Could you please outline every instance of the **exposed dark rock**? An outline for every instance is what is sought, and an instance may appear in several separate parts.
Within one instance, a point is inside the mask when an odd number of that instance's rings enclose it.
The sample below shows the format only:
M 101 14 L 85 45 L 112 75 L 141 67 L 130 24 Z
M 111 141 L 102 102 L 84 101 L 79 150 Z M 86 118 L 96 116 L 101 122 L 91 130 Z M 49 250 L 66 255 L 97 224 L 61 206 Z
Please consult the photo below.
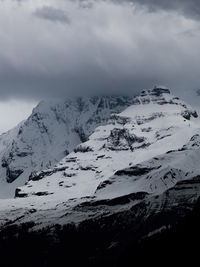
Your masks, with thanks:
M 181 114 L 183 117 L 184 118 L 188 120 L 192 119 L 191 118 L 192 115 L 195 119 L 196 117 L 197 119 L 198 115 L 196 111 L 186 110 L 181 113 Z
M 105 157 L 105 153 L 104 155 L 97 156 L 97 160 L 100 159 L 104 158 Z
M 152 131 L 152 127 L 146 127 L 148 128 L 143 128 L 141 129 L 143 133 L 144 132 L 148 132 Z
M 71 158 L 66 158 L 65 161 L 67 163 L 76 162 L 77 161 L 77 157 L 69 157 Z
M 200 135 L 198 134 L 195 135 L 191 138 L 189 142 L 180 149 L 178 150 L 181 151 L 182 151 L 190 149 L 199 148 L 200 146 Z
M 148 193 L 144 192 L 136 192 L 138 193 L 134 193 L 127 195 L 123 196 L 112 199 L 95 200 L 91 200 L 87 202 L 84 202 L 75 207 L 75 210 L 79 210 L 79 209 L 83 210 L 83 208 L 85 209 L 90 207 L 107 206 L 105 205 L 109 206 L 122 205 L 132 202 L 130 201 L 141 200 L 145 199 L 145 197 L 149 195 Z
M 42 192 L 39 192 L 33 193 L 33 195 L 38 196 L 44 196 L 51 195 L 54 193 L 50 193 L 46 191 Z
M 97 188 L 96 192 L 99 190 L 104 188 L 108 185 L 114 184 L 112 183 L 115 181 L 111 180 L 105 180 L 104 182 L 100 183 L 98 187 Z
M 168 154 L 178 151 L 176 150 L 170 150 L 165 153 Z
M 87 170 L 95 171 L 96 168 L 93 166 L 87 165 L 89 166 L 80 166 L 80 169 L 84 171 L 89 171 Z
M 192 115 L 194 118 L 198 118 L 198 114 L 195 110 L 194 112 L 193 110 Z
M 157 138 L 158 140 L 162 140 L 163 139 L 171 136 L 171 134 L 166 134 L 168 135 L 159 136 L 158 134 Z
M 15 170 L 17 169 L 13 169 L 9 167 L 8 166 L 6 173 L 6 179 L 8 183 L 11 183 L 17 179 L 17 178 L 25 171 L 21 169 Z
M 69 155 L 70 152 L 66 149 L 64 152 L 64 154 L 65 156 Z
M 191 113 L 188 111 L 183 111 L 181 115 L 185 118 L 185 119 L 190 120 L 191 116 Z
M 195 184 L 199 185 L 200 183 L 200 175 L 193 177 L 192 179 L 180 181 L 176 184 L 176 187 L 183 185 L 195 185 Z
M 140 105 L 140 102 L 138 98 L 136 96 L 133 100 L 133 104 L 136 105 Z
M 146 117 L 138 117 L 137 122 L 138 125 L 141 125 L 148 122 L 152 121 L 157 118 L 164 117 L 164 114 L 162 113 L 154 113 L 150 116 Z
M 25 157 L 30 156 L 34 153 L 32 152 L 22 152 L 15 154 L 19 157 L 23 157 L 21 158 Z
M 45 177 L 50 176 L 55 173 L 64 171 L 69 167 L 65 166 L 63 167 L 56 167 L 53 169 L 43 171 L 39 172 L 32 172 L 30 176 L 29 177 L 29 181 L 37 181 L 43 179 Z
M 154 95 L 159 96 L 163 94 L 164 93 L 170 94 L 170 90 L 165 88 L 154 87 L 153 91 L 152 89 L 152 94 L 156 94 Z
M 152 171 L 152 170 L 156 170 L 160 168 L 161 166 L 162 165 L 155 167 L 145 167 L 141 165 L 137 165 L 126 169 L 117 171 L 115 174 L 115 175 L 120 176 L 124 175 L 131 176 L 141 176 L 146 174 Z
M 74 149 L 75 154 L 76 153 L 80 152 L 81 153 L 91 152 L 94 150 L 88 146 L 80 145 L 78 146 Z
M 59 182 L 59 186 L 61 186 L 62 187 L 64 183 L 64 181 L 60 181 L 62 182 Z
M 117 171 L 111 179 L 106 180 L 101 183 L 100 184 L 97 188 L 96 192 L 106 187 L 115 183 L 116 179 L 117 179 L 116 176 L 131 176 L 129 177 L 136 176 L 141 176 L 149 173 L 153 170 L 156 170 L 160 168 L 162 166 L 150 167 L 146 167 L 138 165 L 125 169 Z
M 76 173 L 68 173 L 64 172 L 63 175 L 65 177 L 72 177 L 76 176 Z
M 18 132 L 18 136 L 20 136 L 23 132 L 23 128 L 21 126 Z
M 121 116 L 114 114 L 112 116 L 111 114 L 110 121 L 110 122 L 115 124 L 116 123 L 123 125 L 128 124 L 126 123 L 130 123 L 131 119 L 128 117 Z
M 133 144 L 137 143 L 141 143 L 145 141 L 145 138 L 143 137 L 139 137 L 133 134 L 130 134 L 130 133 L 128 129 L 124 129 L 114 128 L 111 132 L 109 138 L 108 136 L 106 148 L 110 149 L 111 150 L 133 150 Z
M 23 198 L 28 197 L 28 194 L 24 193 L 22 193 L 21 189 L 17 188 L 15 191 L 15 197 L 18 198 Z
M 7 168 L 8 167 L 8 163 L 6 159 L 4 157 L 2 160 L 2 165 L 1 165 L 3 168 Z
M 87 141 L 88 138 L 83 129 L 83 127 L 79 127 L 81 126 L 77 127 L 73 130 L 79 135 L 79 137 L 82 143 Z

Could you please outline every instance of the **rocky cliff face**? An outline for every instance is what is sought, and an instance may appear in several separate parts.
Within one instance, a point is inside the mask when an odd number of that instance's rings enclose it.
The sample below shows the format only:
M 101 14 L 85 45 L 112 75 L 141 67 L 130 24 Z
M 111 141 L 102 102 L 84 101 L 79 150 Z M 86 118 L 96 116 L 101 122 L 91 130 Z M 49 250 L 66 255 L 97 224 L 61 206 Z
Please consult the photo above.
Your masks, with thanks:
M 133 104 L 122 112 L 111 116 L 109 123 L 107 125 L 98 127 L 90 137 L 88 141 L 77 146 L 74 151 L 67 156 L 55 167 L 49 170 L 37 173 L 32 173 L 29 181 L 26 186 L 17 189 L 16 194 L 17 197 L 45 195 L 51 194 L 57 198 L 57 194 L 64 197 L 64 199 L 91 196 L 96 192 L 97 188 L 102 187 L 106 183 L 111 183 L 110 177 L 112 177 L 116 171 L 136 164 L 173 149 L 180 149 L 195 134 L 198 127 L 197 113 L 182 101 L 172 95 L 168 89 L 157 88 L 144 91 L 141 94 L 133 99 Z M 147 192 L 159 191 L 163 191 L 174 185 L 178 179 L 173 179 L 170 175 L 162 182 L 161 176 L 171 171 L 169 167 L 165 166 L 166 171 L 160 168 L 156 160 L 146 167 L 149 172 L 149 177 L 154 176 L 154 172 L 159 169 L 158 176 L 158 181 L 153 180 L 138 179 L 131 188 L 129 193 L 143 190 Z M 104 193 L 103 197 L 110 197 L 115 196 L 120 193 L 119 190 L 114 193 L 114 189 L 111 194 Z M 123 192 L 123 181 L 119 187 Z M 171 176 L 178 176 L 178 171 L 173 170 L 176 173 Z M 183 174 L 180 170 L 179 177 Z M 133 179 L 137 180 L 137 176 Z
M 17 248 L 24 249 L 29 240 L 32 248 L 37 243 L 34 260 L 37 259 L 38 266 L 43 266 L 43 257 L 39 254 L 45 255 L 47 249 L 51 251 L 47 259 L 48 266 L 54 266 L 55 263 L 62 263 L 67 257 L 67 262 L 76 266 L 82 265 L 85 266 L 115 266 L 127 246 L 133 245 L 144 238 L 147 238 L 166 229 L 170 229 L 193 210 L 200 196 L 200 175 L 192 174 L 193 167 L 190 163 L 186 164 L 187 153 L 190 152 L 189 161 L 192 159 L 194 165 L 200 165 L 200 160 L 199 153 L 200 147 L 195 149 L 194 148 L 177 150 L 160 156 L 156 160 L 160 166 L 164 163 L 173 166 L 174 161 L 178 160 L 178 168 L 182 167 L 184 176 L 177 180 L 171 188 L 161 192 L 148 193 L 144 191 L 133 192 L 134 184 L 137 179 L 144 179 L 148 180 L 149 175 L 152 171 L 159 172 L 160 167 L 151 166 L 152 160 L 147 161 L 146 163 L 116 172 L 114 182 L 109 182 L 97 189 L 95 196 L 87 197 L 79 199 L 73 199 L 60 203 L 49 208 L 49 204 L 44 208 L 46 202 L 45 198 L 49 198 L 43 196 L 43 203 L 40 207 L 32 200 L 25 198 L 21 199 L 23 202 L 7 203 L 7 210 L 0 210 L 1 220 L 1 226 L 0 235 L 3 241 L 2 246 L 4 250 L 7 243 L 10 243 L 15 252 L 16 248 L 13 244 L 17 244 Z M 30 203 L 26 207 L 20 208 L 25 199 Z M 116 194 L 118 188 L 127 189 L 121 194 Z M 175 175 L 176 171 L 171 169 L 171 178 L 176 179 Z M 107 190 L 107 196 L 102 197 L 102 189 Z M 188 175 L 184 172 L 184 168 L 188 170 L 192 176 Z M 110 197 L 111 191 L 117 195 Z M 133 258 L 137 257 L 132 250 Z M 160 179 L 163 179 L 163 173 L 161 173 Z M 121 182 L 124 178 L 124 188 Z M 31 255 L 29 251 L 25 256 Z M 23 259 L 22 264 L 26 263 Z M 196 170 L 199 174 L 200 170 Z M 150 179 L 154 180 L 154 176 Z M 152 252 L 151 248 L 147 248 Z
M 172 95 L 168 89 L 160 88 L 155 88 L 151 90 L 146 90 L 133 99 L 133 104 L 121 112 L 111 115 L 107 123 L 96 128 L 89 140 L 80 144 L 68 155 L 53 167 L 37 172 L 32 172 L 26 185 L 16 188 L 16 199 L 4 200 L 0 201 L 0 235 L 5 241 L 7 232 L 11 244 L 20 241 L 25 248 L 27 239 L 40 240 L 38 233 L 43 235 L 46 242 L 44 247 L 52 250 L 57 255 L 54 262 L 61 262 L 65 257 L 74 264 L 77 259 L 76 255 L 82 255 L 81 262 L 89 266 L 101 266 L 107 262 L 111 267 L 121 254 L 126 246 L 165 229 L 173 227 L 179 220 L 192 211 L 200 196 L 200 125 L 197 113 L 182 101 Z M 64 245 L 58 248 L 58 244 Z M 41 251 L 47 252 L 41 247 Z M 60 250 L 66 252 L 60 254 Z
M 17 186 L 22 185 L 27 181 L 29 176 L 33 171 L 37 171 L 52 167 L 65 156 L 69 154 L 80 142 L 85 142 L 97 126 L 105 124 L 112 113 L 117 113 L 123 110 L 132 103 L 132 99 L 128 97 L 99 97 L 83 98 L 79 97 L 57 102 L 41 102 L 33 111 L 29 118 L 14 129 L 0 136 L 0 197 L 14 196 L 14 190 Z

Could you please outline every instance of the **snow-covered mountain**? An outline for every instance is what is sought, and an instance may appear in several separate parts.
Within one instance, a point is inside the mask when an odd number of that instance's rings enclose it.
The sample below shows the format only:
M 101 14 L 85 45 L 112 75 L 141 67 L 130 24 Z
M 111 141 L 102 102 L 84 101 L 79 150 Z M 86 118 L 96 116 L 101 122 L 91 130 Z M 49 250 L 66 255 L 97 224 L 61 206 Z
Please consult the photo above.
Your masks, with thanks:
M 132 166 L 173 149 L 179 149 L 194 135 L 199 127 L 199 122 L 197 113 L 190 107 L 180 100 L 172 95 L 168 89 L 158 88 L 144 91 L 138 96 L 133 99 L 133 104 L 122 112 L 111 116 L 109 123 L 106 125 L 97 127 L 95 131 L 90 137 L 88 141 L 79 145 L 55 167 L 38 173 L 32 173 L 28 183 L 24 186 L 16 190 L 16 197 L 38 196 L 51 195 L 51 199 L 63 198 L 65 200 L 72 198 L 78 198 L 88 196 L 93 196 L 99 187 L 103 187 L 105 183 L 110 183 L 109 179 L 116 171 Z M 128 187 L 133 194 L 133 192 L 144 191 L 149 193 L 156 192 L 163 192 L 175 184 L 169 178 L 166 183 L 158 182 L 153 182 L 139 179 L 138 183 L 135 181 L 132 187 Z M 124 185 L 123 180 L 120 187 L 121 194 L 116 190 L 110 190 L 113 192 L 103 194 L 104 189 L 100 198 L 107 198 L 118 197 L 118 194 L 123 195 Z M 153 169 L 156 170 L 158 166 L 154 166 Z
M 28 197 L 3 200 L 0 203 L 1 226 L 11 225 L 15 224 L 20 225 L 24 223 L 35 223 L 29 227 L 35 230 L 49 226 L 73 224 L 78 225 L 87 222 L 88 224 L 97 222 L 101 230 L 108 227 L 105 223 L 105 219 L 111 220 L 109 223 L 118 218 L 119 228 L 124 222 L 126 227 L 141 218 L 143 222 L 153 216 L 164 216 L 169 213 L 176 214 L 176 217 L 168 218 L 168 220 L 160 220 L 155 224 L 149 225 L 145 232 L 146 236 L 150 231 L 154 231 L 174 223 L 179 218 L 183 216 L 193 208 L 200 195 L 200 156 L 200 129 L 198 129 L 196 134 L 180 149 L 172 150 L 143 162 L 118 171 L 108 179 L 98 185 L 94 194 L 86 197 L 69 199 L 65 194 L 66 200 L 59 191 L 56 199 L 53 195 Z M 101 227 L 101 220 L 104 221 L 104 226 Z M 133 224 L 131 227 L 138 227 Z
M 98 261 L 100 267 L 111 258 L 111 267 L 114 260 L 118 258 L 126 246 L 141 239 L 152 235 L 175 224 L 193 209 L 200 196 L 200 122 L 197 113 L 189 106 L 173 95 L 165 88 L 153 88 L 155 89 L 142 91 L 140 95 L 131 100 L 133 104 L 118 113 L 111 114 L 108 122 L 103 121 L 104 125 L 98 126 L 86 142 L 81 143 L 77 146 L 55 166 L 38 172 L 32 172 L 28 182 L 23 186 L 16 189 L 16 198 L 0 200 L 0 235 L 6 244 L 20 244 L 24 249 L 27 240 L 40 240 L 42 232 L 42 240 L 46 240 L 46 244 L 38 242 L 39 250 L 45 253 L 49 248 L 54 253 L 58 253 L 55 259 L 56 264 L 65 260 L 66 254 L 68 262 L 72 261 L 73 265 L 80 259 L 75 255 L 82 255 L 81 262 L 82 266 L 95 266 Z
M 52 167 L 75 148 L 78 144 L 87 140 L 89 136 L 98 125 L 102 125 L 106 123 L 111 114 L 120 112 L 132 103 L 132 98 L 128 97 L 84 97 L 67 99 L 62 101 L 51 101 L 41 102 L 33 111 L 30 117 L 15 128 L 0 136 L 0 198 L 12 197 L 17 186 L 22 186 L 27 180 L 32 171 L 37 171 Z

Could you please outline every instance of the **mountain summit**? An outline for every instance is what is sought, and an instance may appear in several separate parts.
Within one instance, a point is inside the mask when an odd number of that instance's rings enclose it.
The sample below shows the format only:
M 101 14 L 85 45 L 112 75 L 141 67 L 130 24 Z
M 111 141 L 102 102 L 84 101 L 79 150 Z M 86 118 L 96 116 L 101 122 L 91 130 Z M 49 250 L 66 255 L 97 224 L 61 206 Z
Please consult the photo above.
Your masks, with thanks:
M 0 198 L 13 197 L 14 193 L 16 187 L 24 184 L 32 172 L 41 170 L 52 167 L 64 157 L 70 153 L 78 144 L 87 140 L 89 136 L 98 125 L 106 124 L 108 119 L 112 113 L 119 113 L 132 103 L 132 98 L 128 97 L 119 97 L 80 97 L 57 101 L 43 101 L 34 109 L 30 117 L 15 128 L 8 132 L 0 136 Z
M 196 132 L 199 126 L 197 125 L 198 116 L 196 112 L 182 101 L 171 94 L 169 89 L 159 88 L 153 88 L 155 89 L 142 91 L 141 94 L 133 99 L 133 104 L 120 113 L 111 115 L 110 119 L 107 125 L 97 127 L 93 134 L 90 136 L 88 141 L 77 146 L 72 153 L 67 156 L 58 164 L 53 168 L 48 169 L 41 172 L 35 172 L 30 176 L 29 181 L 24 187 L 21 187 L 16 190 L 16 197 L 38 196 L 51 195 L 51 199 L 63 198 L 64 200 L 89 196 L 93 196 L 115 172 L 129 166 L 133 166 L 143 161 L 148 160 L 160 154 L 166 153 L 167 151 L 181 148 Z M 132 191 L 136 192 L 141 190 L 146 192 L 163 191 L 171 187 L 171 182 L 153 189 L 151 183 L 147 186 L 145 180 L 143 185 L 135 185 Z M 114 190 L 109 197 L 116 197 L 122 194 Z M 108 197 L 105 193 L 102 196 L 98 193 L 98 197 Z M 123 183 L 120 189 L 123 193 Z
M 46 153 L 43 160 L 39 145 L 43 148 L 47 147 L 49 155 L 48 160 L 54 153 L 65 151 L 66 145 L 61 148 L 60 144 L 66 144 L 58 133 L 66 134 L 68 144 L 66 156 L 54 166 L 38 171 L 25 165 L 28 174 L 26 184 L 16 189 L 15 199 L 9 199 L 1 200 L 0 205 L 1 227 L 0 234 L 2 242 L 0 247 L 6 251 L 6 244 L 13 245 L 13 251 L 26 249 L 28 239 L 34 248 L 26 253 L 27 259 L 31 257 L 33 250 L 38 252 L 33 254 L 38 266 L 44 266 L 43 257 L 48 250 L 52 252 L 50 257 L 47 261 L 47 266 L 53 266 L 66 260 L 67 252 L 67 263 L 77 266 L 87 266 L 113 266 L 123 252 L 126 247 L 166 229 L 171 228 L 194 208 L 200 196 L 200 139 L 200 126 L 197 112 L 178 98 L 172 95 L 169 89 L 156 87 L 150 90 L 143 90 L 140 95 L 128 100 L 109 100 L 109 108 L 95 101 L 86 105 L 70 105 L 67 113 L 63 113 L 60 104 L 52 110 L 52 104 L 47 113 L 43 112 L 42 120 L 35 110 L 29 120 L 3 137 L 1 142 L 6 146 L 10 141 L 9 136 L 31 136 L 31 140 L 40 140 L 32 144 L 31 149 L 38 162 L 44 163 L 47 158 Z M 11 162 L 3 161 L 3 169 L 8 170 L 13 166 L 20 166 L 18 159 L 32 159 L 30 155 L 17 153 L 27 152 L 12 144 L 15 153 L 10 155 Z M 74 131 L 74 122 L 78 122 L 79 128 Z M 69 122 L 70 127 L 66 128 L 66 121 Z M 69 138 L 76 135 L 77 139 Z M 60 133 L 60 127 L 65 127 Z M 27 130 L 34 131 L 33 135 Z M 41 140 L 46 142 L 44 146 Z M 35 126 L 39 133 L 35 131 Z

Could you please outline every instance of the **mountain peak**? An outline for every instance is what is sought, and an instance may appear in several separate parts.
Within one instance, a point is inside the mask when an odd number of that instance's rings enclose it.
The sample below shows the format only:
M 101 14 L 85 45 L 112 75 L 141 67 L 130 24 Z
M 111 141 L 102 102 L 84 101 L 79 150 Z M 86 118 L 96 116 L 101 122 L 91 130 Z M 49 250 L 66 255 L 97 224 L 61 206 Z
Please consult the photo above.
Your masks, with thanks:
M 156 86 L 152 89 L 143 90 L 142 93 L 144 92 L 145 93 L 147 92 L 148 94 L 153 95 L 159 96 L 163 94 L 171 94 L 171 93 L 170 89 L 166 88 L 167 87 Z
M 129 107 L 123 112 L 119 115 L 127 117 L 137 117 L 137 119 L 148 120 L 146 119 L 154 117 L 173 116 L 179 114 L 185 119 L 189 121 L 192 117 L 197 119 L 198 115 L 197 112 L 189 105 L 177 97 L 172 94 L 168 88 L 159 87 L 155 87 L 152 89 L 142 90 L 141 93 L 133 98 L 133 105 Z
M 158 87 L 155 86 L 153 89 L 148 89 L 142 90 L 140 94 L 137 96 L 135 96 L 134 101 L 133 101 L 135 105 L 140 104 L 149 104 L 149 103 L 162 105 L 167 104 L 176 104 L 180 105 L 180 104 L 184 107 L 186 107 L 185 103 L 179 99 L 179 98 L 172 95 L 170 89 L 166 88 Z
M 116 96 L 104 97 L 99 96 L 95 97 L 77 97 L 60 100 L 50 101 L 42 101 L 34 108 L 32 113 L 29 118 L 20 125 L 4 135 L 0 136 L 0 178 L 0 198 L 10 197 L 14 195 L 15 188 L 24 184 L 32 172 L 39 171 L 52 167 L 64 157 L 70 153 L 77 145 L 87 140 L 97 126 L 106 124 L 111 114 L 120 112 L 132 104 L 132 97 L 122 96 Z
M 198 115 L 193 109 L 178 98 L 173 96 L 167 88 L 156 87 L 150 90 L 143 90 L 140 95 L 135 97 L 132 104 L 119 113 L 112 114 L 109 121 L 105 124 L 98 127 L 90 137 L 88 141 L 76 147 L 76 149 L 68 155 L 59 163 L 54 168 L 33 174 L 27 185 L 17 189 L 16 194 L 17 197 L 45 195 L 58 196 L 58 191 L 65 199 L 83 197 L 93 195 L 99 184 L 103 182 L 113 175 L 116 170 L 122 169 L 134 164 L 136 164 L 173 149 L 178 149 L 188 142 L 195 133 L 198 126 L 195 120 L 190 120 L 193 116 L 195 119 Z

